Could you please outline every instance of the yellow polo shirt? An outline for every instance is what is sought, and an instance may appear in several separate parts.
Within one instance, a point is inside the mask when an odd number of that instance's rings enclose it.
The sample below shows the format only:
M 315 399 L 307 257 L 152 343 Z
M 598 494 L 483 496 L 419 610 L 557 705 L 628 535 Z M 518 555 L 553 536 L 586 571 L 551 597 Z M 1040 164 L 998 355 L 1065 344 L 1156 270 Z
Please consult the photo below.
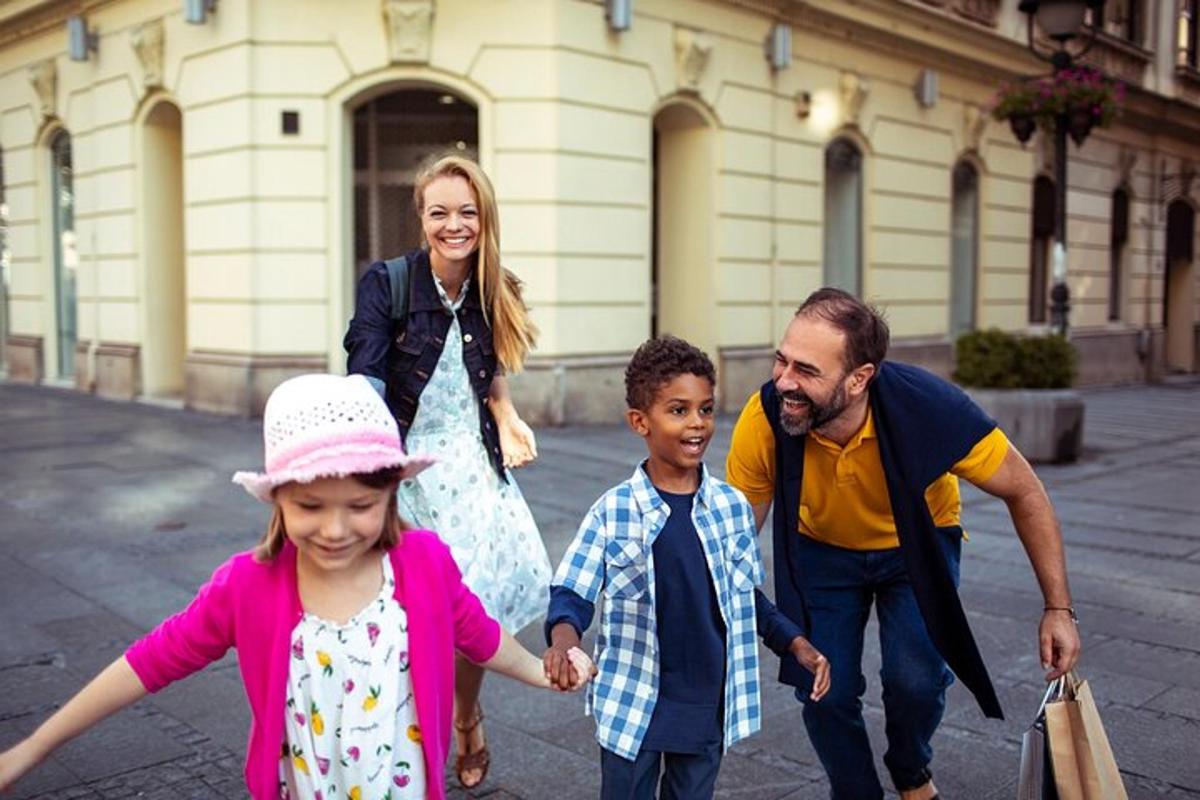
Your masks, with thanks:
M 800 532 L 820 541 L 840 547 L 859 550 L 880 550 L 899 546 L 871 411 L 861 428 L 844 447 L 812 431 L 806 438 L 803 482 L 799 514 Z M 775 440 L 757 391 L 747 401 L 735 428 L 726 464 L 726 481 L 742 491 L 752 505 L 768 502 L 774 498 Z M 997 427 L 975 445 L 971 452 L 927 488 L 925 496 L 936 526 L 960 525 L 961 504 L 958 476 L 977 484 L 993 477 L 1008 451 L 1009 441 Z

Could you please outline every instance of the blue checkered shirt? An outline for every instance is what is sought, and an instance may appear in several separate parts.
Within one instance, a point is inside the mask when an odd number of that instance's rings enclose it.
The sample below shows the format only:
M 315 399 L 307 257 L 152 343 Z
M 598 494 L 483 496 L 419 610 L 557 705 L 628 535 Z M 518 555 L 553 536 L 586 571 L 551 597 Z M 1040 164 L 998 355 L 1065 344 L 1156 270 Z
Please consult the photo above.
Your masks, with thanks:
M 590 509 L 563 558 L 552 583 L 572 591 L 594 605 L 602 593 L 605 600 L 595 658 L 599 673 L 589 687 L 586 710 L 596 718 L 596 737 L 601 746 L 632 761 L 638 754 L 655 706 L 659 688 L 654 571 L 652 546 L 671 512 L 652 484 L 642 465 L 627 480 L 605 493 Z M 726 632 L 726 646 L 723 744 L 726 749 L 761 728 L 761 715 L 755 616 L 755 587 L 765 579 L 752 509 L 740 491 L 714 478 L 703 467 L 692 515 L 710 572 Z

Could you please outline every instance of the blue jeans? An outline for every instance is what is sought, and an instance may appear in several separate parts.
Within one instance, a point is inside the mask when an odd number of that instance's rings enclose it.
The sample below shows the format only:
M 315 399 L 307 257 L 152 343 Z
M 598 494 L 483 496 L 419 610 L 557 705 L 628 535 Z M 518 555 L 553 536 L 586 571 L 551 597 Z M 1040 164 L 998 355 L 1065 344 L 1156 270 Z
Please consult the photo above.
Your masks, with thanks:
M 686 754 L 641 750 L 634 761 L 630 761 L 601 747 L 601 762 L 602 778 L 600 800 L 655 800 L 657 790 L 659 800 L 703 800 L 712 798 L 723 752 L 722 745 L 717 743 L 701 754 Z
M 930 779 L 931 739 L 943 716 L 946 690 L 954 678 L 929 637 L 915 599 L 900 550 L 858 551 L 825 545 L 801 534 L 799 558 L 803 593 L 810 620 L 809 640 L 831 663 L 831 687 L 829 693 L 816 704 L 808 699 L 810 689 L 798 688 L 795 695 L 804 703 L 803 717 L 810 739 L 829 777 L 834 800 L 873 800 L 883 796 L 862 714 L 862 696 L 867 688 L 862 669 L 864 631 L 873 602 L 878 616 L 882 660 L 881 675 L 887 749 L 883 757 L 897 791 L 919 787 Z M 947 528 L 939 531 L 957 585 L 961 530 Z

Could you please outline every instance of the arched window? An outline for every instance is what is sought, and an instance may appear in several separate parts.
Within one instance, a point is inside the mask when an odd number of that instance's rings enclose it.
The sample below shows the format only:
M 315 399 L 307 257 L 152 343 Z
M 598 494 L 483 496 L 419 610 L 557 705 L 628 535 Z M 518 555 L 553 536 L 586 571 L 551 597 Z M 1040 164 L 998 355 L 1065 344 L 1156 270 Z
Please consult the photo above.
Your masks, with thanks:
M 824 283 L 857 294 L 862 292 L 862 154 L 856 145 L 848 139 L 838 138 L 827 147 L 825 154 L 824 251 Z
M 74 364 L 76 340 L 76 276 L 79 263 L 74 222 L 74 202 L 72 144 L 70 135 L 65 131 L 59 131 L 50 142 L 52 216 L 57 338 L 57 368 L 59 377 L 71 377 L 74 373 Z
M 960 161 L 954 168 L 952 176 L 952 224 L 949 329 L 952 338 L 975 328 L 976 285 L 979 226 L 979 176 L 974 166 L 969 161 Z
M 1034 181 L 1033 195 L 1029 295 L 1029 323 L 1045 323 L 1047 319 L 1049 266 L 1051 249 L 1055 228 L 1055 212 L 1056 202 L 1054 182 L 1045 176 L 1038 176 Z
M 375 98 L 358 107 L 353 116 L 354 210 L 354 238 L 356 279 L 373 261 L 398 255 L 419 246 L 421 230 L 412 201 L 415 173 L 431 158 L 451 151 L 477 159 L 479 122 L 476 107 L 456 95 L 440 89 L 399 89 Z
M 1119 187 L 1112 195 L 1110 246 L 1110 262 L 1108 320 L 1118 321 L 1122 318 L 1123 290 L 1123 265 L 1129 232 L 1129 195 L 1125 189 Z

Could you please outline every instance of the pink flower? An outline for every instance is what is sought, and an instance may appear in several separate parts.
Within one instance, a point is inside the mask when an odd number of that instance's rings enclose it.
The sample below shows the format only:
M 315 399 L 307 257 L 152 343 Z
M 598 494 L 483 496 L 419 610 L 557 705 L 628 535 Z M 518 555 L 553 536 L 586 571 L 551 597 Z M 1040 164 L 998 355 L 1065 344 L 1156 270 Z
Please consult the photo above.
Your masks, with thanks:
M 367 624 L 367 630 L 368 636 L 371 646 L 374 646 L 380 633 L 380 627 L 375 623 L 372 622 Z
M 406 787 L 409 783 L 410 779 L 408 775 L 398 775 L 393 777 L 393 782 L 397 787 L 402 788 Z
M 361 754 L 359 748 L 356 746 L 352 746 L 347 749 L 347 754 L 353 761 L 357 762 L 359 759 Z
M 305 714 L 298 712 L 294 713 L 294 718 L 298 725 L 302 727 L 305 725 Z
M 355 685 L 352 679 L 346 679 L 343 684 L 344 693 L 348 694 L 352 692 L 355 686 Z
M 299 660 L 303 660 L 304 654 L 303 642 L 302 637 L 298 637 L 292 647 L 292 653 L 293 657 Z
M 328 773 L 330 766 L 330 760 L 319 756 L 316 759 L 319 771 L 322 775 L 326 775 Z

